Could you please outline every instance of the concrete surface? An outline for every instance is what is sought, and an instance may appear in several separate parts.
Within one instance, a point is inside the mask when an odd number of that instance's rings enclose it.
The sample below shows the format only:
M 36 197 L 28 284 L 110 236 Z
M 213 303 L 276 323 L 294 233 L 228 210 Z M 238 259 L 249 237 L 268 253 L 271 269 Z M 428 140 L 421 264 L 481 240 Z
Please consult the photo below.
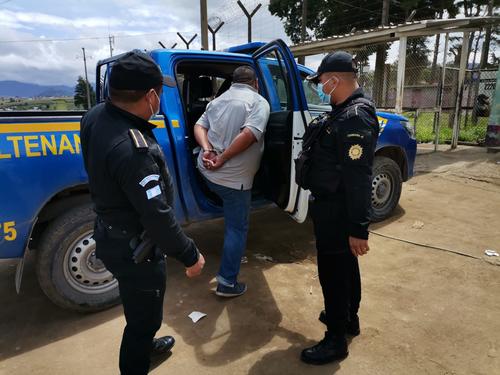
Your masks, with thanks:
M 204 276 L 194 280 L 187 280 L 179 263 L 170 260 L 164 323 L 159 334 L 172 334 L 178 339 L 172 356 L 152 370 L 152 374 L 465 374 L 500 375 L 500 262 L 483 256 L 486 248 L 500 250 L 500 154 L 487 154 L 484 149 L 461 147 L 456 151 L 430 152 L 432 146 L 421 146 L 417 163 L 417 176 L 405 185 L 399 207 L 392 218 L 371 228 L 377 233 L 445 248 L 474 256 L 467 257 L 411 244 L 373 234 L 370 253 L 361 259 L 364 290 L 361 311 L 362 335 L 352 340 L 349 357 L 342 362 L 320 367 L 304 365 L 298 359 L 301 349 L 322 338 L 324 329 L 316 318 L 322 307 L 322 298 L 316 271 L 313 236 L 310 223 L 298 225 L 274 207 L 253 213 L 247 253 L 250 262 L 242 266 L 241 279 L 249 284 L 247 295 L 231 300 L 221 300 L 213 294 L 222 238 L 221 220 L 191 225 L 188 230 L 208 257 Z M 65 374 L 86 375 L 117 374 L 118 346 L 124 322 L 120 306 L 100 313 L 84 315 L 59 310 L 42 294 L 34 276 L 33 258 L 26 266 L 21 295 L 17 296 L 14 290 L 15 264 L 11 261 L 0 262 L 0 374 Z M 195 309 L 209 315 L 194 325 L 187 315 Z M 259 260 L 255 254 L 271 256 L 274 262 Z

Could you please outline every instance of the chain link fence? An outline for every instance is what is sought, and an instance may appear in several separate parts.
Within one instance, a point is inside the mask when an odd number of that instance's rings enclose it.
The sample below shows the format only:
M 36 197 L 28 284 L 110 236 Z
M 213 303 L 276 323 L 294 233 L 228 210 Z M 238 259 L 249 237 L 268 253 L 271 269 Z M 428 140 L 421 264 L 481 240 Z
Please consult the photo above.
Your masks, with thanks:
M 422 37 L 408 38 L 407 44 L 403 101 L 403 114 L 415 123 L 417 135 L 417 140 L 421 142 L 434 142 L 439 124 L 439 142 L 443 143 L 451 141 L 456 103 L 459 95 L 458 88 L 459 63 L 462 45 L 460 37 L 450 34 L 449 46 L 446 52 L 446 63 L 443 73 L 443 63 L 445 39 L 444 35 L 437 37 Z M 460 141 L 481 144 L 484 140 L 496 82 L 496 72 L 499 66 L 493 66 L 480 70 L 478 60 L 478 43 L 472 38 L 471 46 L 475 48 L 475 52 L 471 53 L 465 79 L 464 91 L 460 105 Z M 396 102 L 399 41 L 387 44 L 366 46 L 353 52 L 360 68 L 359 80 L 366 92 L 370 93 L 380 110 L 394 111 Z M 378 53 L 385 54 L 383 70 L 375 72 L 374 68 Z M 442 106 L 438 106 L 442 95 Z

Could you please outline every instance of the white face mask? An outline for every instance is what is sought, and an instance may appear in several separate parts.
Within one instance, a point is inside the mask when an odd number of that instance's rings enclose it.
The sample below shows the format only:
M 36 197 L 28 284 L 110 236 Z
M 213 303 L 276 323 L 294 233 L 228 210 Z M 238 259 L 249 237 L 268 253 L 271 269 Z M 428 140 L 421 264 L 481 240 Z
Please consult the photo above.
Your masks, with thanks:
M 324 83 L 319 83 L 317 86 L 317 91 L 322 103 L 329 104 L 331 103 L 331 95 L 335 90 L 338 86 L 338 81 L 340 80 L 336 77 L 333 76 Z M 328 94 L 323 91 L 324 86 L 330 81 L 335 78 L 337 81 L 337 83 L 333 88 Z
M 160 104 L 161 102 L 159 97 L 155 90 L 153 90 L 154 93 L 158 101 L 158 107 L 157 111 L 154 111 L 152 106 L 150 102 L 149 104 L 151 112 L 151 116 L 150 119 L 154 117 L 159 114 L 160 110 Z

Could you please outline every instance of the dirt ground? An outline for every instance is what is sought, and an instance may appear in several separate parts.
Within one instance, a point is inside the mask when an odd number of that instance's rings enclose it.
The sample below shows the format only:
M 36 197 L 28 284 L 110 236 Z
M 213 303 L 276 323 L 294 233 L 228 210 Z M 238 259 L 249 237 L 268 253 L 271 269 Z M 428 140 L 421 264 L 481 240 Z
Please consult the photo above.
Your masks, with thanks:
M 484 149 L 464 147 L 454 151 L 431 152 L 432 147 L 420 146 L 416 165 L 417 175 L 404 186 L 400 205 L 391 219 L 372 226 L 371 252 L 361 259 L 363 282 L 363 299 L 360 314 L 363 334 L 351 341 L 349 357 L 342 362 L 320 367 L 304 365 L 298 360 L 301 349 L 322 338 L 324 328 L 316 319 L 322 307 L 322 298 L 316 271 L 314 244 L 310 223 L 298 224 L 273 207 L 253 213 L 248 246 L 248 263 L 242 266 L 241 279 L 249 284 L 247 295 L 231 300 L 218 299 L 213 293 L 222 239 L 222 222 L 218 220 L 192 225 L 187 229 L 208 257 L 203 277 L 188 281 L 177 261 L 170 261 L 164 323 L 159 334 L 173 334 L 177 340 L 172 356 L 156 366 L 152 374 L 384 374 L 500 374 L 500 258 L 485 258 L 484 249 L 500 250 L 500 154 L 487 154 Z M 25 269 L 21 295 L 17 296 L 14 290 L 15 263 L 8 261 L 0 262 L 0 374 L 66 374 L 85 375 L 117 374 L 118 346 L 124 322 L 120 306 L 100 313 L 84 315 L 63 311 L 48 301 L 36 283 L 32 258 Z M 466 254 L 470 257 L 390 239 L 381 235 L 417 242 Z M 186 315 L 195 310 L 204 312 L 209 315 L 194 325 Z M 263 260 L 262 255 L 271 257 L 273 261 Z

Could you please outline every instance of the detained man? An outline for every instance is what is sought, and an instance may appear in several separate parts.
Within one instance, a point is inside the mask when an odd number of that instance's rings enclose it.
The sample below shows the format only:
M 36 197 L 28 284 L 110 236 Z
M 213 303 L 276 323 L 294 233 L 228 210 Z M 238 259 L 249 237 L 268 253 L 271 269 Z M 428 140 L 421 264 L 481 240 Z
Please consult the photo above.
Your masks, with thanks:
M 251 191 L 254 177 L 259 168 L 264 148 L 264 135 L 270 112 L 269 104 L 258 92 L 258 81 L 254 70 L 248 66 L 239 66 L 233 73 L 233 83 L 229 90 L 209 103 L 204 113 L 196 123 L 194 131 L 195 137 L 202 150 L 198 159 L 198 168 L 206 180 L 209 189 L 219 196 L 223 202 L 224 220 L 224 240 L 221 264 L 217 276 L 218 285 L 215 293 L 222 297 L 233 297 L 241 295 L 247 291 L 246 283 L 238 282 L 241 260 L 245 250 L 249 223 L 249 216 L 251 200 Z

